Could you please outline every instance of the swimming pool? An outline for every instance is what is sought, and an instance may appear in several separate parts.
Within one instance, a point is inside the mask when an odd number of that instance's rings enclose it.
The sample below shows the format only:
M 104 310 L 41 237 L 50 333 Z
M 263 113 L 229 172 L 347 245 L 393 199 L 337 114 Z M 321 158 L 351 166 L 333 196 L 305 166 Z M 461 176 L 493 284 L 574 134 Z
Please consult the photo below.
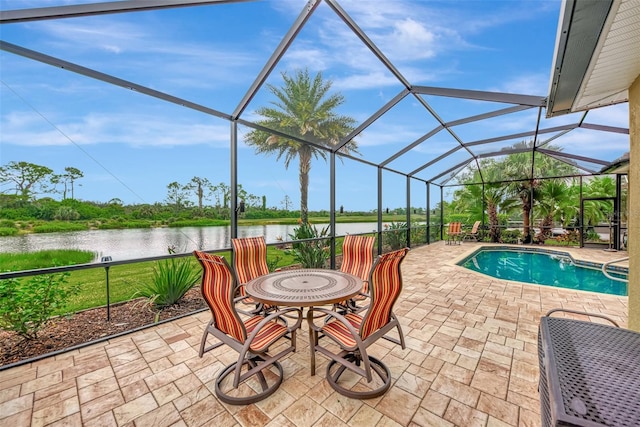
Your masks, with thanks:
M 590 263 L 586 266 L 575 260 L 567 253 L 553 251 L 535 250 L 530 249 L 525 251 L 502 248 L 485 248 L 476 251 L 458 264 L 472 270 L 502 279 L 565 288 L 574 289 L 625 296 L 627 295 L 627 283 L 612 280 L 603 275 L 600 264 Z M 617 267 L 615 272 L 609 272 L 613 276 L 627 278 L 627 269 Z

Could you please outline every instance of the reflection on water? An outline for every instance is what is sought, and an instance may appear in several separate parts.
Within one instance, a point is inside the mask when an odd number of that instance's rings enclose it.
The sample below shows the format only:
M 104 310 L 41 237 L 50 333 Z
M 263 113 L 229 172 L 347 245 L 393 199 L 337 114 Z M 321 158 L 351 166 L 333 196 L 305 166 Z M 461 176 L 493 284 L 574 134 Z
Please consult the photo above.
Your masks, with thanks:
M 0 252 L 32 252 L 48 249 L 74 249 L 87 250 L 96 252 L 95 260 L 99 260 L 102 256 L 111 256 L 114 261 L 165 255 L 169 246 L 174 246 L 178 252 L 189 252 L 195 249 L 202 250 L 230 248 L 230 227 L 185 227 L 178 228 L 127 229 L 123 230 L 95 230 L 75 232 L 36 234 L 0 237 Z M 238 226 L 238 237 L 264 236 L 268 243 L 276 243 L 279 237 L 288 240 L 296 225 L 258 225 L 254 226 Z M 361 233 L 370 232 L 376 229 L 376 223 L 351 223 L 349 224 L 336 224 L 336 235 L 342 235 L 348 233 Z

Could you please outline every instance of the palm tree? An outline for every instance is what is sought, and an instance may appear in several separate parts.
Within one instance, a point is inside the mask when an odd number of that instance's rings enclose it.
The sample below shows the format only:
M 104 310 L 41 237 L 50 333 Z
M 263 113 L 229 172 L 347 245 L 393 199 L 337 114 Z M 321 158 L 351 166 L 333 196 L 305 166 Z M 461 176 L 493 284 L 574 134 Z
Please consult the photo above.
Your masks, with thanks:
M 521 201 L 524 241 L 528 243 L 531 239 L 531 231 L 530 216 L 533 205 L 533 201 L 536 197 L 536 192 L 541 184 L 540 178 L 547 176 L 566 176 L 576 173 L 576 168 L 568 164 L 559 161 L 549 156 L 536 152 L 533 155 L 533 171 L 532 168 L 532 156 L 531 152 L 523 152 L 508 155 L 503 162 L 503 166 L 506 179 L 513 181 L 509 185 L 509 192 Z M 534 142 L 532 141 L 524 141 L 514 144 L 513 148 L 518 149 L 526 148 L 530 149 Z M 547 149 L 561 151 L 559 147 L 548 146 Z
M 297 72 L 292 76 L 282 73 L 284 84 L 282 88 L 267 84 L 268 89 L 278 99 L 272 103 L 274 107 L 261 107 L 256 112 L 265 119 L 257 122 L 261 126 L 326 147 L 334 146 L 354 129 L 355 119 L 339 115 L 334 110 L 345 101 L 341 94 L 329 94 L 332 82 L 323 80 L 321 72 L 312 79 L 307 69 Z M 245 140 L 247 144 L 255 147 L 257 153 L 277 153 L 277 160 L 284 156 L 285 169 L 289 167 L 290 162 L 295 158 L 299 158 L 300 204 L 300 215 L 303 223 L 308 223 L 308 188 L 312 157 L 326 159 L 327 151 L 308 144 L 260 130 L 253 130 L 246 135 Z M 355 141 L 351 141 L 341 149 L 346 153 L 357 153 L 357 145 Z
M 541 234 L 540 238 L 544 241 L 552 235 L 551 229 L 555 220 L 563 213 L 567 213 L 571 205 L 574 209 L 574 215 L 578 210 L 576 200 L 571 200 L 571 203 L 567 203 L 571 192 L 567 183 L 561 180 L 547 180 L 543 181 L 539 188 L 538 198 L 539 200 L 536 206 L 536 210 L 537 216 L 541 217 Z
M 484 180 L 489 183 L 484 186 L 476 184 L 472 185 L 467 185 L 454 193 L 454 209 L 459 212 L 467 212 L 475 219 L 482 219 L 482 200 L 484 202 L 489 222 L 489 236 L 492 242 L 500 242 L 501 236 L 501 231 L 499 221 L 499 213 L 510 209 L 512 205 L 512 199 L 507 197 L 507 187 L 499 183 L 502 171 L 500 164 L 491 159 L 480 162 Z M 481 181 L 478 170 L 463 178 L 467 183 L 476 183 Z
M 454 213 L 459 214 L 464 214 L 468 215 L 467 221 L 472 222 L 479 220 L 483 220 L 484 209 L 483 198 L 483 186 L 480 184 L 471 184 L 476 177 L 468 180 L 466 185 L 454 192 L 453 199 L 451 203 L 451 207 Z
M 611 224 L 613 212 L 613 204 L 611 200 L 593 200 L 585 204 L 583 213 L 585 225 L 596 225 L 601 222 L 605 221 Z M 584 198 L 611 198 L 615 197 L 616 191 L 616 180 L 609 176 L 602 176 L 591 179 L 584 188 Z

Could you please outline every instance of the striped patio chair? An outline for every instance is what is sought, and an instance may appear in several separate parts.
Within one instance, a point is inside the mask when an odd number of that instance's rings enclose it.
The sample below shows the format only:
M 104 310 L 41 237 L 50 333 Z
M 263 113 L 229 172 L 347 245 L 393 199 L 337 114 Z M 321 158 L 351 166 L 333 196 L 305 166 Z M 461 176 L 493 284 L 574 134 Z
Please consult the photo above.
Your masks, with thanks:
M 462 227 L 460 222 L 450 222 L 447 237 L 447 244 L 452 244 L 456 242 L 460 243 L 460 238 L 462 231 Z
M 279 387 L 283 379 L 283 369 L 278 360 L 296 349 L 296 332 L 302 321 L 302 310 L 293 307 L 271 313 L 267 316 L 255 315 L 243 321 L 238 313 L 234 299 L 237 289 L 237 278 L 223 257 L 194 250 L 194 255 L 202 266 L 203 271 L 201 289 L 202 295 L 210 309 L 212 316 L 204 331 L 200 345 L 199 356 L 213 349 L 226 345 L 238 352 L 238 360 L 224 368 L 216 378 L 215 393 L 222 402 L 235 405 L 255 403 L 273 394 Z M 292 316 L 292 312 L 297 312 L 297 321 L 291 327 L 283 315 Z M 267 353 L 272 345 L 277 345 L 279 353 L 272 356 Z M 207 347 L 207 337 L 212 334 L 218 340 Z M 290 344 L 283 348 L 278 341 L 283 338 L 290 340 Z M 247 369 L 243 372 L 243 365 L 247 365 Z M 231 381 L 224 380 L 232 377 Z
M 315 351 L 319 352 L 331 359 L 327 367 L 326 377 L 331 387 L 339 393 L 351 398 L 361 398 L 365 399 L 377 397 L 385 393 L 391 385 L 391 371 L 381 361 L 367 354 L 367 348 L 382 337 L 405 348 L 404 336 L 399 321 L 393 312 L 393 307 L 402 289 L 401 264 L 409 249 L 405 248 L 380 255 L 371 269 L 369 277 L 371 302 L 364 316 L 351 312 L 344 314 L 322 308 L 311 307 L 306 315 L 309 325 L 309 338 L 311 353 L 311 373 L 315 376 Z M 340 377 L 347 370 L 366 378 L 370 390 L 359 390 L 359 383 L 351 389 L 340 383 Z M 327 316 L 329 320 L 320 325 L 314 324 L 315 311 Z M 326 347 L 319 344 L 319 336 L 329 337 L 333 342 Z M 397 330 L 398 338 L 386 335 L 393 329 Z M 335 343 L 340 347 L 340 353 L 334 353 Z M 344 383 L 355 385 L 354 381 L 350 379 Z M 374 381 L 373 374 L 378 377 Z
M 349 310 L 356 312 L 361 311 L 367 307 L 359 307 L 356 302 L 362 301 L 368 298 L 368 286 L 369 274 L 374 261 L 373 252 L 375 241 L 375 236 L 364 236 L 346 235 L 343 242 L 342 249 L 343 257 L 340 271 L 351 274 L 360 278 L 363 280 L 363 287 L 361 293 L 349 301 L 344 301 L 336 304 L 335 309 Z
M 267 248 L 265 240 L 262 235 L 257 237 L 233 238 L 231 240 L 233 251 L 233 268 L 237 277 L 239 286 L 239 301 L 246 306 L 253 306 L 252 310 L 239 310 L 243 313 L 248 314 L 253 314 L 273 309 L 274 307 L 264 305 L 255 301 L 246 295 L 244 285 L 255 278 L 268 274 L 269 270 L 267 263 Z

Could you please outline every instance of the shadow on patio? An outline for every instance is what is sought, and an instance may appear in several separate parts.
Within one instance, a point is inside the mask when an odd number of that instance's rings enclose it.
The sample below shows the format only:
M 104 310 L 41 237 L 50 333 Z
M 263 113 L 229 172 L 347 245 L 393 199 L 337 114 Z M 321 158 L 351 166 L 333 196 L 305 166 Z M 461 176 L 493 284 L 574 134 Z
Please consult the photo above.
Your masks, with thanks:
M 284 360 L 285 381 L 273 396 L 254 405 L 233 407 L 220 403 L 213 392 L 214 380 L 220 369 L 237 356 L 223 347 L 198 358 L 197 351 L 202 332 L 211 315 L 206 312 L 15 368 L 0 373 L 0 425 L 22 425 L 148 426 L 179 425 L 257 426 L 274 425 L 305 426 L 477 425 L 482 426 L 539 426 L 537 330 L 540 317 L 550 309 L 560 307 L 605 314 L 625 326 L 627 321 L 627 298 L 542 286 L 518 284 L 490 278 L 455 265 L 457 261 L 478 247 L 476 243 L 448 246 L 441 242 L 411 250 L 403 266 L 404 288 L 395 310 L 402 323 L 407 343 L 407 350 L 382 340 L 372 348 L 373 355 L 381 359 L 391 368 L 394 384 L 384 396 L 370 400 L 352 400 L 335 393 L 324 380 L 325 357 L 318 356 L 319 368 L 315 377 L 309 375 L 309 350 L 305 322 L 298 338 L 298 351 Z M 599 262 L 620 256 L 602 251 L 570 249 L 573 257 Z

